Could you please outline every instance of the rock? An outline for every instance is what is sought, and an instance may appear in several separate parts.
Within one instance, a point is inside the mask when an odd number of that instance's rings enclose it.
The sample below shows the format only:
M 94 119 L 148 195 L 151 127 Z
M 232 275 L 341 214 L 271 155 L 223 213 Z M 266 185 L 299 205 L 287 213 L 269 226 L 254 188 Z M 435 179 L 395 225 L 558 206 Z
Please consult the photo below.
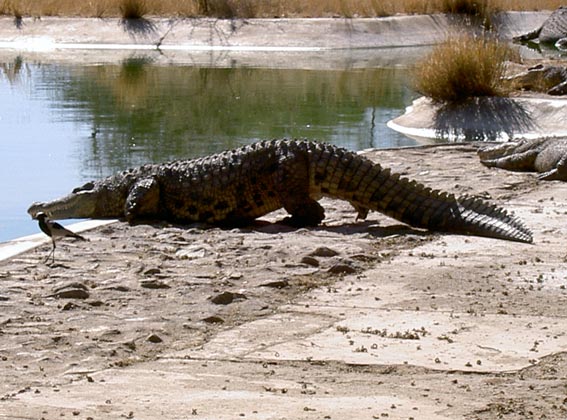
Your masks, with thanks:
M 147 270 L 143 273 L 145 276 L 149 276 L 153 275 L 158 274 L 162 271 L 158 268 L 152 268 Z
M 332 266 L 328 271 L 329 273 L 334 274 L 351 274 L 356 273 L 356 269 L 349 265 L 340 263 Z
M 158 280 L 152 279 L 150 280 L 142 280 L 140 283 L 141 287 L 151 289 L 168 289 L 171 287 L 170 286 L 163 282 Z
M 123 347 L 124 346 L 130 350 L 135 351 L 136 349 L 136 344 L 134 340 L 130 341 L 128 341 L 123 343 Z
M 68 302 L 63 306 L 62 310 L 65 311 L 67 311 L 79 308 L 79 306 L 72 302 Z
M 222 305 L 226 305 L 230 304 L 235 300 L 240 300 L 247 299 L 245 295 L 243 294 L 230 292 L 226 291 L 228 292 L 223 292 L 211 298 L 211 302 L 215 304 Z
M 191 260 L 204 258 L 207 254 L 207 250 L 205 248 L 198 246 L 194 246 L 196 247 L 191 247 L 183 249 L 180 249 L 175 252 L 175 256 L 180 259 L 184 259 Z
M 261 287 L 281 288 L 284 288 L 289 287 L 289 281 L 285 280 L 280 280 L 282 281 L 276 281 L 264 283 L 259 285 Z
M 309 256 L 314 257 L 331 257 L 339 255 L 339 252 L 327 247 L 319 247 L 309 254 Z
M 224 323 L 225 321 L 221 317 L 215 316 L 210 316 L 205 318 L 201 321 L 212 324 L 220 323 Z
M 104 290 L 113 290 L 121 292 L 129 292 L 130 290 L 130 288 L 125 286 L 119 285 L 117 286 L 110 286 L 105 288 Z
M 90 294 L 88 290 L 87 286 L 79 282 L 74 282 L 66 284 L 54 288 L 54 293 L 53 293 L 47 297 L 52 297 L 64 299 L 85 299 L 89 298 Z
M 315 258 L 311 256 L 306 256 L 302 258 L 300 262 L 307 265 L 314 267 L 319 267 L 319 261 Z
M 164 341 L 156 334 L 150 334 L 147 338 L 146 340 L 152 343 L 160 343 Z

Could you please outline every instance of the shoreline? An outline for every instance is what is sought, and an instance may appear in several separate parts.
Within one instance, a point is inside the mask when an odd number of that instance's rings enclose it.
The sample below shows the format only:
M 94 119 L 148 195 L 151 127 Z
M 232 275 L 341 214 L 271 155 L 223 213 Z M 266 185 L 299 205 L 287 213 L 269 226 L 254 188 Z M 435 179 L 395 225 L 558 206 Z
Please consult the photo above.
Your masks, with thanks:
M 238 19 L 234 20 L 205 18 L 197 19 L 182 19 L 152 18 L 129 21 L 117 18 L 68 18 L 56 17 L 24 18 L 17 21 L 8 17 L 0 17 L 0 48 L 34 51 L 50 51 L 58 49 L 129 49 L 175 51 L 282 51 L 321 51 L 428 46 L 439 43 L 449 34 L 460 29 L 461 18 L 443 14 L 428 15 L 403 15 L 380 18 L 318 18 Z M 507 39 L 538 27 L 549 16 L 550 12 L 502 12 L 495 17 L 495 26 L 500 37 Z

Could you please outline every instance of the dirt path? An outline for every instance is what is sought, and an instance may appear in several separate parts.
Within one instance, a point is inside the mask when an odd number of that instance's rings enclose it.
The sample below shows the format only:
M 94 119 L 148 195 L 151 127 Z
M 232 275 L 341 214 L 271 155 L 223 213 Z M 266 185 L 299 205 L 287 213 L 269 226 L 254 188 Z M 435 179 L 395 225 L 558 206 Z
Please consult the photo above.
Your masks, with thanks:
M 367 221 L 355 223 L 354 213 L 346 203 L 326 200 L 327 222 L 321 228 L 292 230 L 274 222 L 284 215 L 274 213 L 252 228 L 230 230 L 114 224 L 86 233 L 90 243 L 67 242 L 58 247 L 56 264 L 50 267 L 39 262 L 49 250 L 48 244 L 0 264 L 0 418 L 21 419 L 59 418 L 98 419 L 353 419 L 514 419 L 567 417 L 567 323 L 565 316 L 567 293 L 566 185 L 559 182 L 538 183 L 532 175 L 482 168 L 472 146 L 452 146 L 369 152 L 370 157 L 406 175 L 453 192 L 484 195 L 516 212 L 534 232 L 535 245 L 464 236 L 431 234 L 409 228 L 373 212 Z

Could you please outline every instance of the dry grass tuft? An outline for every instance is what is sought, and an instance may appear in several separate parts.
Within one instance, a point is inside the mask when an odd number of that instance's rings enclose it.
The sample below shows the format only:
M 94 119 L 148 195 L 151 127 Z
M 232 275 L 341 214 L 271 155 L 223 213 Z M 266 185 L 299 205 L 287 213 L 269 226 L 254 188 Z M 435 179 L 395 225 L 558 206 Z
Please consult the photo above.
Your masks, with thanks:
M 471 23 L 480 22 L 487 28 L 491 28 L 492 17 L 498 10 L 494 2 L 490 0 L 442 0 L 441 7 L 441 11 L 444 13 L 449 13 L 463 15 L 468 17 Z
M 508 46 L 495 40 L 470 35 L 454 36 L 435 48 L 414 70 L 415 87 L 418 92 L 438 103 L 451 103 L 460 102 L 472 97 L 495 96 L 507 96 L 508 92 L 500 80 L 504 76 L 506 62 L 511 56 L 512 52 Z
M 91 0 L 87 1 L 67 0 L 0 0 L 0 14 L 15 16 L 74 16 L 97 17 L 118 17 L 129 18 L 153 16 L 208 16 L 226 18 L 277 17 L 374 17 L 389 16 L 400 13 L 411 14 L 444 13 L 455 13 L 485 17 L 497 10 L 552 10 L 560 6 L 565 0 L 309 0 L 133 0 Z
M 120 0 L 119 8 L 121 15 L 122 19 L 140 19 L 144 17 L 149 11 L 148 6 L 145 0 Z

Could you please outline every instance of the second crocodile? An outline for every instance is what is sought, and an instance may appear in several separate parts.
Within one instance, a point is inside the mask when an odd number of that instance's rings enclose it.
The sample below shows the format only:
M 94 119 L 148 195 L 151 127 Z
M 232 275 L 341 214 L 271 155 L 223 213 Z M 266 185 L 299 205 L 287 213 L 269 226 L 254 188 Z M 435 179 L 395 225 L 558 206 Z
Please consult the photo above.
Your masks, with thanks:
M 489 167 L 495 167 L 515 171 L 534 171 L 539 173 L 539 178 L 543 180 L 558 180 L 567 181 L 567 138 L 542 138 L 538 139 L 526 139 L 515 142 L 504 143 L 499 145 L 482 149 L 478 153 L 482 163 Z
M 318 225 L 324 218 L 324 208 L 316 201 L 324 195 L 348 201 L 358 213 L 358 217 L 364 219 L 370 210 L 378 211 L 414 227 L 446 232 L 468 234 L 532 243 L 532 234 L 517 218 L 503 209 L 478 198 L 466 196 L 460 197 L 426 187 L 418 182 L 409 180 L 356 153 L 324 143 L 289 140 L 274 140 L 249 145 L 239 149 L 193 160 L 148 165 L 122 172 L 101 180 L 88 183 L 62 198 L 46 203 L 35 203 L 27 210 L 33 218 L 41 211 L 53 219 L 72 218 L 125 218 L 129 221 L 155 219 L 180 223 L 203 222 L 228 225 L 246 225 L 256 218 L 283 207 L 292 215 L 287 221 L 295 226 Z
M 540 27 L 535 30 L 520 36 L 514 38 L 514 41 L 523 42 L 528 42 L 537 39 L 540 43 L 547 44 L 554 44 L 557 48 L 562 49 L 567 48 L 567 6 L 561 6 L 552 13 L 544 22 Z

